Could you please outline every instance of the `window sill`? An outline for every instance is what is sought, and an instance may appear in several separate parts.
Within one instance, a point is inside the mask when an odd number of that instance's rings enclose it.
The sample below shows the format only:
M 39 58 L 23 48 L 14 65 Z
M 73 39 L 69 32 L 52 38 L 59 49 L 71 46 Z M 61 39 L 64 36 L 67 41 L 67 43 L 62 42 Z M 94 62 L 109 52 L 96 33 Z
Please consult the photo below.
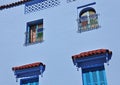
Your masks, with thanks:
M 40 41 L 38 41 L 31 43 L 25 43 L 24 46 L 27 46 L 36 44 L 44 42 L 44 40 Z

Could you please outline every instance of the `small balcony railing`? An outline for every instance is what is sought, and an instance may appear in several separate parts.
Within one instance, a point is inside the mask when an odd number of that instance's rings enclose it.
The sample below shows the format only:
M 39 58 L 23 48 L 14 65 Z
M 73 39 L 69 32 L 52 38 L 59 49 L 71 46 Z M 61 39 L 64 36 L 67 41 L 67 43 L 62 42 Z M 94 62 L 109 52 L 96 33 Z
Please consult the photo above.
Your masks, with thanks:
M 78 19 L 78 32 L 82 32 L 91 30 L 96 29 L 100 27 L 98 23 L 98 14 L 94 14 L 87 16 L 83 16 Z

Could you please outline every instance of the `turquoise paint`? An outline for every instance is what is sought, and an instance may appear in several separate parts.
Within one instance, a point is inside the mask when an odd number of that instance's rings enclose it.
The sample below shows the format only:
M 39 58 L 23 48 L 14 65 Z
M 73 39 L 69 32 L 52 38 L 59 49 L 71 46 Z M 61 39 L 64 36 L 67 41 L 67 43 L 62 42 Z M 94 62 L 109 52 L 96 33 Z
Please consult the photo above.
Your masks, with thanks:
M 93 85 L 93 81 L 92 72 L 89 72 L 90 78 L 90 82 L 91 84 L 89 85 Z
M 37 82 L 28 82 L 24 84 L 25 83 L 22 84 L 21 82 L 21 85 L 39 85 L 39 83 Z
M 82 77 L 83 85 L 107 85 L 107 81 L 105 72 L 104 65 L 102 69 L 100 68 L 102 67 L 96 68 L 91 68 L 87 69 L 89 68 L 85 69 L 82 69 Z
M 87 85 L 86 78 L 86 74 L 84 73 L 83 72 L 82 77 L 83 85 Z
M 97 77 L 97 81 L 98 85 L 100 85 L 100 80 L 99 75 L 99 71 L 96 71 Z
M 37 76 L 38 77 L 33 77 L 25 78 L 20 80 L 20 85 L 39 85 L 39 77 Z

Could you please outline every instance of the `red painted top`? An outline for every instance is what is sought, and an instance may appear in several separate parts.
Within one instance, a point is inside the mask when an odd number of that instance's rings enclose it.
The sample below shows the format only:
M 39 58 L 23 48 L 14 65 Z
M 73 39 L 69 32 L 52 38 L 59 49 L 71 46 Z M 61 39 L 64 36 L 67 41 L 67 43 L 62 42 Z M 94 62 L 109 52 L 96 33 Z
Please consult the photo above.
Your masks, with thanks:
M 12 67 L 12 69 L 13 71 L 18 70 L 26 69 L 34 67 L 37 67 L 41 65 L 46 66 L 44 64 L 40 62 L 35 62 L 37 63 L 28 64 L 20 66 Z
M 87 57 L 98 54 L 104 54 L 105 53 L 112 54 L 112 51 L 111 51 L 107 49 L 97 49 L 99 50 L 94 50 L 86 52 L 83 52 L 79 54 L 75 55 L 72 56 L 72 59 L 83 58 L 83 57 Z
M 14 7 L 12 6 L 17 6 L 25 3 L 30 1 L 32 0 L 20 0 L 20 1 L 9 4 L 4 5 L 0 6 L 0 10 L 7 8 Z

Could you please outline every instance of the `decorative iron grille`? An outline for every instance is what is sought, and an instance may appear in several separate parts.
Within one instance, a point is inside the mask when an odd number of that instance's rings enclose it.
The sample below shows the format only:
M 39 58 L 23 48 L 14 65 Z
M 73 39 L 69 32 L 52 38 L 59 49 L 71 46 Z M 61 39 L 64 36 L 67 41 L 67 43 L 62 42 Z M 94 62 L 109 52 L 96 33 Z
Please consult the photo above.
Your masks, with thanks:
M 25 14 L 37 11 L 49 8 L 56 6 L 57 6 L 61 3 L 60 2 L 59 0 L 34 0 L 25 4 Z

